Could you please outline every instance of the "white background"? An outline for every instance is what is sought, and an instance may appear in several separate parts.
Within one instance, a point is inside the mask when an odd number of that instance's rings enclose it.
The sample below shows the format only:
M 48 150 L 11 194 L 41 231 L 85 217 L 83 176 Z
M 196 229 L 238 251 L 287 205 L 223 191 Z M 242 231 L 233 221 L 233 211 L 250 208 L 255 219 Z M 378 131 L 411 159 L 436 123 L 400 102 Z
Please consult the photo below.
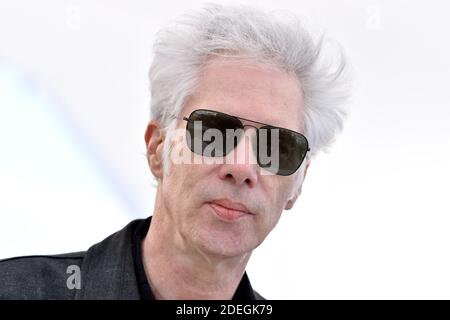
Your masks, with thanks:
M 450 6 L 444 1 L 324 1 L 279 1 L 244 1 L 263 8 L 288 10 L 309 17 L 345 47 L 355 70 L 358 82 L 344 131 L 328 154 L 321 154 L 311 165 L 303 187 L 303 193 L 293 210 L 284 212 L 279 224 L 261 247 L 255 251 L 247 270 L 254 288 L 268 299 L 371 299 L 450 298 L 450 222 L 448 201 L 450 117 L 449 105 L 450 45 Z M 145 160 L 144 132 L 149 113 L 149 99 L 147 73 L 151 58 L 151 44 L 155 33 L 162 25 L 189 9 L 198 8 L 203 1 L 0 1 L 0 258 L 18 255 L 56 253 L 83 250 L 124 226 L 130 220 L 149 216 L 152 212 L 155 192 Z

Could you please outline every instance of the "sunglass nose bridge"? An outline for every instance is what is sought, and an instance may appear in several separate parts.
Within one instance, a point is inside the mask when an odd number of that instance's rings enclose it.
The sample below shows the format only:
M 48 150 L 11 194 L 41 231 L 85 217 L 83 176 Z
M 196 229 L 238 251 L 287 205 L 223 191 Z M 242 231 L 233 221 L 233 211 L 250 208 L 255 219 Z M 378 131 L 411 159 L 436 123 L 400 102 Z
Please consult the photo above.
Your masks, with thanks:
M 259 128 L 253 125 L 247 124 L 242 124 L 243 129 L 244 128 L 249 127 L 255 128 L 254 129 L 258 130 Z

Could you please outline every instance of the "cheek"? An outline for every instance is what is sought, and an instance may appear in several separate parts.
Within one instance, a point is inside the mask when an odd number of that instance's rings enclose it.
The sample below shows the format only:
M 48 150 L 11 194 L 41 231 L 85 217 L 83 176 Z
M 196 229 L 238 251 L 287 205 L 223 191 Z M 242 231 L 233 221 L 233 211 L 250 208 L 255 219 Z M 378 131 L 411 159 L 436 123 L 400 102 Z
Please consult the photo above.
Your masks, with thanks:
M 202 203 L 204 191 L 203 190 L 206 186 L 206 175 L 208 174 L 201 165 L 190 164 L 172 164 L 169 175 L 163 177 L 162 186 L 162 192 L 167 207 L 175 214 L 182 213 L 189 215 L 186 211 L 192 212 L 196 212 L 196 210 Z
M 268 190 L 268 198 L 267 208 L 270 208 L 268 212 L 264 215 L 267 217 L 265 223 L 272 229 L 277 223 L 286 205 L 288 200 L 292 197 L 295 186 L 295 179 L 290 179 L 287 181 L 277 181 L 278 183 L 272 181 L 270 190 Z M 279 178 L 284 178 L 283 176 Z
M 163 195 L 165 199 L 171 199 L 169 200 L 176 203 L 171 203 L 171 205 L 181 202 L 185 199 L 188 188 L 192 188 L 192 182 L 189 178 L 188 171 L 184 169 L 182 165 L 178 165 L 172 164 L 168 175 L 165 175 L 163 179 L 162 184 Z
M 270 196 L 267 198 L 271 200 L 274 209 L 283 210 L 288 200 L 292 197 L 295 192 L 295 178 L 290 176 L 286 177 L 276 176 L 271 176 L 271 178 L 275 178 L 270 182 L 270 190 L 268 190 Z

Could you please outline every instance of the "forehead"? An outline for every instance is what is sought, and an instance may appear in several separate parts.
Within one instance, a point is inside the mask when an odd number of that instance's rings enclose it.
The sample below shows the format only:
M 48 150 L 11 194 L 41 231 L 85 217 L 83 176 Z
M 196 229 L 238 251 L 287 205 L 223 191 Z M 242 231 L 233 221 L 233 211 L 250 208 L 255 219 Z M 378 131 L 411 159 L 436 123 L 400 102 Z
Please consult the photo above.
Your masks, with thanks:
M 183 110 L 183 115 L 187 115 L 194 110 L 202 108 L 220 111 L 240 117 L 290 129 L 296 131 L 303 131 L 303 96 L 300 84 L 295 76 L 270 65 L 245 61 L 220 58 L 212 58 L 202 68 L 198 84 L 193 94 L 187 101 Z

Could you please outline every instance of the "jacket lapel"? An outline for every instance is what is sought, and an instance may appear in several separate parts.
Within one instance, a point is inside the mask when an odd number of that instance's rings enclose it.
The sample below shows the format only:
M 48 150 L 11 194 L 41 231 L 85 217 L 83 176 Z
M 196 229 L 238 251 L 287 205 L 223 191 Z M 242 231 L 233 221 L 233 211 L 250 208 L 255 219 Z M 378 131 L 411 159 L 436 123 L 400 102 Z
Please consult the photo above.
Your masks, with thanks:
M 76 292 L 75 299 L 100 300 L 133 300 L 140 299 L 137 282 L 134 269 L 134 263 L 132 255 L 132 236 L 136 225 L 143 220 L 134 220 L 121 230 L 108 237 L 104 240 L 90 248 L 87 252 L 81 268 L 81 289 Z

